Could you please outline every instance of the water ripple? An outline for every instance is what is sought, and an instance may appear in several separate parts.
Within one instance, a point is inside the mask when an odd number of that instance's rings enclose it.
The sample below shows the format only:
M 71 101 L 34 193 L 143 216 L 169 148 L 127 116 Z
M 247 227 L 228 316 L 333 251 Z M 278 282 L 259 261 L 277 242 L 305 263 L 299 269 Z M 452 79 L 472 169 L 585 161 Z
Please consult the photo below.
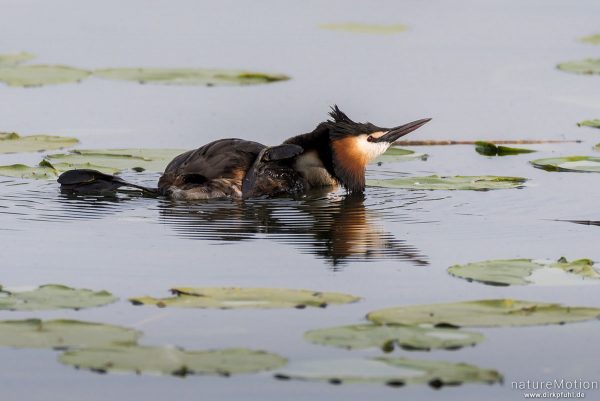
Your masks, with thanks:
M 161 223 L 168 225 L 180 236 L 185 238 L 207 240 L 217 243 L 252 240 L 263 237 L 282 243 L 293 245 L 302 253 L 311 254 L 337 265 L 353 261 L 374 261 L 386 259 L 408 260 L 417 265 L 427 265 L 427 258 L 404 240 L 398 239 L 384 228 L 384 222 L 409 223 L 415 222 L 410 212 L 398 213 L 406 204 L 411 205 L 423 194 L 403 194 L 402 199 L 396 199 L 395 208 L 388 205 L 381 207 L 381 203 L 375 195 L 369 205 L 362 196 L 310 196 L 299 199 L 274 199 L 239 202 L 233 201 L 213 201 L 198 203 L 177 203 L 163 200 L 158 208 Z
M 0 199 L 0 218 L 8 223 L 3 225 L 3 230 L 19 230 L 18 221 L 66 224 L 77 221 L 110 218 L 115 226 L 127 223 L 113 216 L 131 211 L 135 211 L 153 224 L 167 225 L 174 235 L 184 239 L 209 241 L 214 244 L 229 244 L 240 241 L 270 240 L 294 246 L 300 253 L 311 254 L 336 266 L 349 262 L 393 259 L 406 260 L 418 266 L 427 265 L 427 258 L 417 249 L 391 233 L 385 226 L 389 224 L 397 225 L 430 223 L 423 203 L 442 199 L 423 192 L 400 192 L 382 188 L 369 188 L 366 196 L 320 192 L 297 198 L 258 199 L 245 201 L 213 200 L 192 203 L 176 202 L 167 199 L 142 197 L 138 191 L 123 192 L 110 196 L 81 196 L 61 192 L 55 182 L 28 182 L 24 185 L 13 186 L 5 181 Z M 147 176 L 146 181 L 154 180 L 155 176 Z

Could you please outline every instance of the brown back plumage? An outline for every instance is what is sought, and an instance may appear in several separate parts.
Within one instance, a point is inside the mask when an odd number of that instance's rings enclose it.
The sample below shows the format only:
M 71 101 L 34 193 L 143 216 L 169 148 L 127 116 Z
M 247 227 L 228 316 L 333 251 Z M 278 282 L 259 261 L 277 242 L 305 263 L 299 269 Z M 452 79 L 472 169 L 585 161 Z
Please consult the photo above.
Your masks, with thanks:
M 205 145 L 195 150 L 186 152 L 176 157 L 166 168 L 158 183 L 159 189 L 163 193 L 173 185 L 181 187 L 187 183 L 195 185 L 215 179 L 231 179 L 241 188 L 242 181 L 246 172 L 252 165 L 260 151 L 266 146 L 256 142 L 239 139 L 221 139 Z

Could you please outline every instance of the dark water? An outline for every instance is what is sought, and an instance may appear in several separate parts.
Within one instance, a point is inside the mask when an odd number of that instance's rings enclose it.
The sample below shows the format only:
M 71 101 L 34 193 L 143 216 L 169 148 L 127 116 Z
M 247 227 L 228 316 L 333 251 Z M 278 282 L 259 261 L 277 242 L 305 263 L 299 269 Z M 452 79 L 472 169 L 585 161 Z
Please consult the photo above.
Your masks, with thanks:
M 414 138 L 461 139 L 582 139 L 582 143 L 535 145 L 537 154 L 485 159 L 468 146 L 418 148 L 430 155 L 429 160 L 371 166 L 368 176 L 471 174 L 519 175 L 531 179 L 524 189 L 482 192 L 414 191 L 368 188 L 363 198 L 342 193 L 314 193 L 295 199 L 178 203 L 124 192 L 114 197 L 79 197 L 60 193 L 57 184 L 0 178 L 0 283 L 13 288 L 50 283 L 109 290 L 123 299 L 112 306 L 87 310 L 34 313 L 0 312 L 0 318 L 72 318 L 132 326 L 143 331 L 142 344 L 173 344 L 192 349 L 243 347 L 267 349 L 296 362 L 379 355 L 378 350 L 348 351 L 307 344 L 301 334 L 310 329 L 363 322 L 366 312 L 387 306 L 504 297 L 587 306 L 600 306 L 596 285 L 492 287 L 451 278 L 445 271 L 451 264 L 495 258 L 590 258 L 600 262 L 600 227 L 564 221 L 600 221 L 598 174 L 550 173 L 530 167 L 528 160 L 552 155 L 591 154 L 600 137 L 593 130 L 575 127 L 576 120 L 600 117 L 600 79 L 561 73 L 552 68 L 559 61 L 596 56 L 599 49 L 577 43 L 575 38 L 597 31 L 598 4 L 590 1 L 394 2 L 266 2 L 251 6 L 236 2 L 205 3 L 187 2 L 91 2 L 81 7 L 68 3 L 1 1 L 0 53 L 27 50 L 38 54 L 40 61 L 85 66 L 199 66 L 240 67 L 287 73 L 295 79 L 284 83 L 246 88 L 161 87 L 91 80 L 81 84 L 31 89 L 0 87 L 0 130 L 77 135 L 85 147 L 194 147 L 221 136 L 238 136 L 272 143 L 310 129 L 324 118 L 328 105 L 337 102 L 354 118 L 388 125 L 430 116 L 435 120 L 417 132 Z M 522 399 L 520 392 L 509 389 L 511 380 L 576 378 L 599 380 L 597 321 L 560 326 L 484 329 L 485 343 L 458 351 L 412 352 L 396 350 L 394 355 L 472 363 L 499 371 L 506 377 L 503 385 L 468 385 L 436 391 L 423 386 L 395 389 L 373 385 L 341 385 L 275 381 L 269 373 L 228 378 L 101 375 L 60 365 L 54 351 L 0 349 L 1 400 L 124 400 L 201 398 L 214 399 L 336 399 L 501 400 Z M 364 298 L 360 303 L 317 310 L 185 310 L 132 307 L 125 298 L 140 295 L 166 296 L 169 288 L 177 285 L 303 288 L 350 293 Z M 406 23 L 411 29 L 397 36 L 361 36 L 318 30 L 319 23 L 350 21 Z M 0 155 L 1 164 L 37 161 L 40 155 Z M 158 176 L 152 174 L 128 174 L 125 178 L 150 185 Z

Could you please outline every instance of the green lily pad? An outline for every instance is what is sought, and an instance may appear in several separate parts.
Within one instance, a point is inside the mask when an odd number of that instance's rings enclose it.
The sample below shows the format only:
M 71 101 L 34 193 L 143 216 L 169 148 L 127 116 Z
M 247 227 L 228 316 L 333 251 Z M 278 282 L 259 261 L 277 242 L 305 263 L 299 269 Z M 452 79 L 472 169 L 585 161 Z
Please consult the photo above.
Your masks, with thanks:
M 367 186 L 419 190 L 487 190 L 498 189 L 521 188 L 527 179 L 519 177 L 485 176 L 462 176 L 442 177 L 434 175 L 432 176 L 367 180 Z
M 358 325 L 342 326 L 310 331 L 305 334 L 304 338 L 313 343 L 350 349 L 362 349 L 378 347 L 385 352 L 392 352 L 395 345 L 407 350 L 455 349 L 467 346 L 472 346 L 480 342 L 485 338 L 482 334 L 453 329 L 437 328 L 429 328 L 413 326 L 362 324 Z
M 427 155 L 423 153 L 417 153 L 411 150 L 395 147 L 390 147 L 385 153 L 375 159 L 372 163 L 376 164 L 389 163 L 393 163 L 397 162 L 408 161 L 418 159 L 425 160 L 427 159 Z
M 101 306 L 115 302 L 118 299 L 106 291 L 95 291 L 87 289 L 76 289 L 61 285 L 50 284 L 41 286 L 31 291 L 12 292 L 2 289 L 0 292 L 0 310 L 26 311 L 33 310 L 78 309 Z
M 585 120 L 577 123 L 577 126 L 583 126 L 595 128 L 600 128 L 600 119 L 594 119 L 590 120 Z
M 103 166 L 83 162 L 75 164 L 71 163 L 52 163 L 46 159 L 44 159 L 36 166 L 28 166 L 20 164 L 5 166 L 0 166 L 0 176 L 4 176 L 28 179 L 55 179 L 60 173 L 77 168 L 80 169 L 91 169 L 100 171 L 107 174 L 118 174 L 123 169 Z
M 244 85 L 263 84 L 291 79 L 287 76 L 282 74 L 271 74 L 256 72 L 229 70 L 207 69 L 175 68 L 110 68 L 108 69 L 101 69 L 93 71 L 94 76 L 106 79 L 132 81 L 143 83 L 174 85 L 205 85 L 209 86 L 224 85 Z
M 589 75 L 592 74 L 600 74 L 600 59 L 583 59 L 585 60 L 567 62 L 558 64 L 557 68 L 564 71 L 572 73 Z
M 114 345 L 124 345 L 135 344 L 141 335 L 140 331 L 118 326 L 73 320 L 52 320 L 44 321 L 37 319 L 29 319 L 25 320 L 10 320 L 0 321 L 0 346 L 4 347 L 25 348 L 61 348 L 102 347 Z
M 128 169 L 133 169 L 141 171 L 145 170 L 155 172 L 162 172 L 172 159 L 186 150 L 178 149 L 91 149 L 79 150 L 74 150 L 67 154 L 56 154 L 47 156 L 47 160 L 59 170 L 64 171 L 77 168 L 92 168 L 103 172 L 109 174 Z
M 57 177 L 59 173 L 54 167 L 46 165 L 42 166 L 36 166 L 32 167 L 21 164 L 15 164 L 13 165 L 0 166 L 0 176 L 4 176 L 11 177 L 27 179 L 53 179 Z
M 496 370 L 484 369 L 466 363 L 454 363 L 443 361 L 419 360 L 404 358 L 378 357 L 377 358 L 361 359 L 354 358 L 330 360 L 312 361 L 301 363 L 293 363 L 275 375 L 276 378 L 286 380 L 292 379 L 314 381 L 324 381 L 332 384 L 353 383 L 362 383 L 385 384 L 395 387 L 413 384 L 428 384 L 436 389 L 445 385 L 459 385 L 465 383 L 491 383 L 501 382 L 502 377 Z
M 182 376 L 194 374 L 225 375 L 260 372 L 279 368 L 287 363 L 286 359 L 268 352 L 243 349 L 225 349 L 205 351 L 187 351 L 179 348 L 164 347 L 127 346 L 125 347 L 91 348 L 69 351 L 62 354 L 59 359 L 62 363 L 103 373 L 108 372 L 128 372 L 133 373 L 168 374 Z
M 187 151 L 186 149 L 162 148 L 134 148 L 130 149 L 77 149 L 71 152 L 73 153 L 86 156 L 110 156 L 141 159 L 146 161 L 165 160 L 171 161 L 170 160 L 178 155 Z
M 89 76 L 91 72 L 67 66 L 57 65 L 28 65 L 26 66 L 18 66 L 8 67 L 0 66 L 0 81 L 9 86 L 18 87 L 32 87 L 57 84 L 79 82 Z
M 397 34 L 406 31 L 407 27 L 402 24 L 391 24 L 387 25 L 383 24 L 376 24 L 354 23 L 337 23 L 323 24 L 319 25 L 320 28 L 330 30 L 353 33 L 366 34 Z
M 534 167 L 549 171 L 583 172 L 600 172 L 600 157 L 582 156 L 565 156 L 567 157 L 546 158 L 529 161 Z
M 257 308 L 262 309 L 285 308 L 325 307 L 330 304 L 344 304 L 358 301 L 360 298 L 350 295 L 339 293 L 321 292 L 302 290 L 271 288 L 237 288 L 233 287 L 227 288 L 185 288 L 180 287 L 171 289 L 175 296 L 168 298 L 138 297 L 128 299 L 135 305 L 153 305 L 161 307 L 206 308 L 238 309 L 243 308 Z
M 76 138 L 45 135 L 21 136 L 15 133 L 0 133 L 0 154 L 7 153 L 30 152 L 59 149 L 76 145 L 79 142 Z
M 595 35 L 591 35 L 584 37 L 580 38 L 580 41 L 586 43 L 597 45 L 600 45 L 600 34 L 593 34 Z
M 499 260 L 492 260 L 452 266 L 447 270 L 451 275 L 472 281 L 476 281 L 492 285 L 524 285 L 536 283 L 531 277 L 534 272 L 552 269 L 568 273 L 569 275 L 578 276 L 582 279 L 599 279 L 600 275 L 593 267 L 593 262 L 588 259 L 581 259 L 569 262 L 565 258 L 561 258 L 556 262 L 544 260 L 521 259 Z
M 537 152 L 535 150 L 529 149 L 509 147 L 500 145 L 496 145 L 490 142 L 478 141 L 474 144 L 476 145 L 475 150 L 480 154 L 488 156 L 502 156 L 522 154 Z
M 0 55 L 0 67 L 10 66 L 14 66 L 31 60 L 36 56 L 30 53 L 24 52 L 14 54 L 8 54 Z
M 463 302 L 408 306 L 389 308 L 375 311 L 368 314 L 367 318 L 377 324 L 426 325 L 433 325 L 437 327 L 485 327 L 518 326 L 557 324 L 597 319 L 600 314 L 600 308 L 576 307 L 567 307 L 559 304 L 523 301 L 508 299 L 495 299 L 491 300 L 465 301 Z
M 90 169 L 99 171 L 103 173 L 112 175 L 120 173 L 124 169 L 111 167 L 97 165 L 90 163 L 80 162 L 82 163 L 68 163 L 52 163 L 53 167 L 60 173 L 75 169 Z M 144 169 L 140 168 L 140 171 L 144 171 Z

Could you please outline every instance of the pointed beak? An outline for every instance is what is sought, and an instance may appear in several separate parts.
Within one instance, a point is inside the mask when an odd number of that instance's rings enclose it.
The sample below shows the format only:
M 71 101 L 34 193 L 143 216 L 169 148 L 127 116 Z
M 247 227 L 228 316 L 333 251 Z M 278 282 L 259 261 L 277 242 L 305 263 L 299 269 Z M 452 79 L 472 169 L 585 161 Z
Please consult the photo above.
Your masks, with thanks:
M 419 128 L 431 120 L 431 118 L 428 118 L 419 120 L 400 126 L 392 128 L 385 134 L 377 139 L 375 142 L 383 142 L 392 143 L 401 137 Z

